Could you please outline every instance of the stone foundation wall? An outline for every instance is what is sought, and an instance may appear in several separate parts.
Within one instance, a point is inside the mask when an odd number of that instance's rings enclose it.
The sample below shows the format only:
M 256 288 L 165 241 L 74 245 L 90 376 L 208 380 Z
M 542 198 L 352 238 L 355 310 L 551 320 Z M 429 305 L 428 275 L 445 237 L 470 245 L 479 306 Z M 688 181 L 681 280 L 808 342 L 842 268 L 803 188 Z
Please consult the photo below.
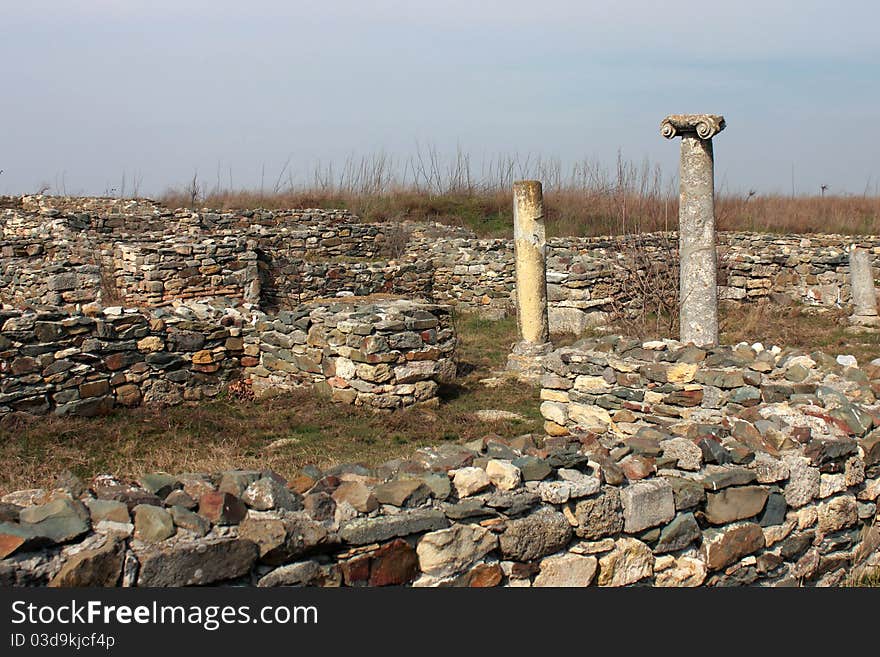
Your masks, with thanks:
M 101 298 L 101 267 L 95 261 L 94 256 L 86 257 L 61 245 L 55 246 L 37 238 L 5 238 L 0 249 L 0 304 L 7 304 L 15 307 L 42 306 L 63 306 L 71 309 L 81 304 L 94 302 Z
M 405 245 L 406 231 L 395 225 L 363 224 L 347 211 L 317 209 L 228 213 L 166 209 L 146 201 L 136 203 L 105 199 L 61 199 L 26 196 L 18 207 L 3 209 L 0 219 L 4 242 L 0 256 L 0 302 L 16 307 L 56 305 L 72 310 L 88 302 L 156 307 L 178 300 L 226 297 L 281 309 L 340 292 L 362 296 L 375 293 L 428 294 L 432 276 L 425 263 L 387 261 Z M 73 279 L 85 289 L 60 295 L 46 283 L 54 274 L 87 266 L 89 276 Z
M 842 306 L 851 303 L 846 247 L 855 240 L 871 253 L 875 263 L 875 277 L 880 275 L 880 239 L 872 236 L 786 236 L 744 233 L 720 233 L 717 251 L 721 270 L 719 278 L 719 298 L 731 301 L 747 302 L 769 300 L 781 303 L 795 302 L 828 307 Z M 623 272 L 632 268 L 632 256 L 637 253 L 662 270 L 677 262 L 677 236 L 673 233 L 620 238 L 555 238 L 548 241 L 547 273 L 551 331 L 579 333 L 589 326 L 605 323 L 610 313 L 640 304 L 640 299 L 629 297 L 634 291 L 622 286 Z M 464 236 L 446 240 L 414 239 L 409 248 L 410 253 L 420 253 L 432 262 L 435 271 L 432 289 L 435 299 L 476 307 L 510 307 L 515 301 L 515 270 L 512 241 L 508 240 L 479 240 Z
M 112 307 L 89 315 L 52 311 L 0 311 L 0 416 L 16 411 L 41 414 L 92 416 L 106 413 L 116 406 L 135 406 L 141 403 L 174 404 L 216 396 L 230 381 L 244 377 L 260 395 L 301 385 L 320 384 L 335 400 L 381 408 L 394 408 L 435 399 L 439 382 L 453 378 L 456 369 L 451 359 L 455 341 L 447 309 L 437 306 L 421 306 L 404 301 L 385 300 L 375 303 L 357 303 L 313 306 L 271 316 L 241 308 L 214 308 L 200 303 L 150 311 Z
M 880 407 L 875 396 L 880 393 L 880 358 L 859 368 L 853 356 L 832 357 L 819 351 L 809 353 L 743 344 L 702 349 L 669 340 L 644 342 L 613 336 L 579 343 L 553 352 L 542 360 L 546 373 L 542 380 L 542 407 L 549 434 L 583 430 L 602 433 L 609 430 L 625 435 L 636 432 L 644 425 L 668 429 L 683 436 L 695 438 L 708 428 L 736 417 L 739 422 L 725 428 L 749 437 L 754 444 L 779 450 L 790 448 L 813 437 L 828 438 L 859 437 L 880 421 Z M 761 440 L 747 426 L 756 423 Z
M 239 301 L 260 302 L 256 244 L 254 240 L 228 235 L 226 236 L 183 239 L 176 237 L 168 237 L 161 240 L 120 243 L 113 248 L 113 267 L 114 285 L 122 301 L 127 305 L 147 307 L 158 307 L 176 300 L 223 297 Z
M 318 299 L 352 296 L 367 296 L 375 294 L 391 294 L 429 301 L 435 298 L 432 291 L 433 273 L 429 263 L 423 262 L 398 263 L 394 261 L 347 262 L 341 261 L 317 262 L 300 258 L 289 259 L 270 255 L 264 251 L 259 263 L 260 269 L 261 303 L 268 308 L 290 309 L 298 304 Z

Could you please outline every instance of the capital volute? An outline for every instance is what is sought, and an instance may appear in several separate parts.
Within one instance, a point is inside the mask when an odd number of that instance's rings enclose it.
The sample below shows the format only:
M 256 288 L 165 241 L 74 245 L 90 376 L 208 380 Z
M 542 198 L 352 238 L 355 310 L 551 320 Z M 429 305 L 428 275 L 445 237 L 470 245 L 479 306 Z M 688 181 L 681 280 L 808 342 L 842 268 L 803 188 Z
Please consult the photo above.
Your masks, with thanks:
M 710 139 L 726 127 L 724 116 L 709 114 L 675 114 L 667 116 L 661 123 L 660 130 L 662 136 L 669 139 L 679 136 L 695 135 L 701 139 Z

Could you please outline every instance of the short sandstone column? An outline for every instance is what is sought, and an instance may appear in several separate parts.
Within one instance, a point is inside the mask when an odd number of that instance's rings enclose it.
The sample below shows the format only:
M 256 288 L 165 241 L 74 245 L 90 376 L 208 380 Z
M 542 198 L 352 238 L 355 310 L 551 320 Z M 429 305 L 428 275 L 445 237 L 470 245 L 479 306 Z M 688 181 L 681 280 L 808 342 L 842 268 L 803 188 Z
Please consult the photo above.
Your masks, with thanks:
M 549 341 L 549 327 L 547 303 L 546 267 L 545 259 L 546 247 L 542 186 L 539 181 L 520 181 L 514 183 L 514 230 L 517 308 L 520 336 L 523 341 L 535 345 L 544 344 Z
M 668 139 L 681 136 L 679 238 L 680 270 L 680 342 L 703 346 L 718 344 L 718 322 L 716 268 L 714 200 L 714 171 L 712 137 L 725 128 L 724 117 L 716 115 L 670 115 L 661 122 L 661 134 Z
M 853 312 L 850 318 L 850 323 L 859 326 L 880 326 L 880 320 L 878 316 L 877 301 L 870 255 L 865 251 L 852 244 L 849 257 L 851 288 L 853 307 Z

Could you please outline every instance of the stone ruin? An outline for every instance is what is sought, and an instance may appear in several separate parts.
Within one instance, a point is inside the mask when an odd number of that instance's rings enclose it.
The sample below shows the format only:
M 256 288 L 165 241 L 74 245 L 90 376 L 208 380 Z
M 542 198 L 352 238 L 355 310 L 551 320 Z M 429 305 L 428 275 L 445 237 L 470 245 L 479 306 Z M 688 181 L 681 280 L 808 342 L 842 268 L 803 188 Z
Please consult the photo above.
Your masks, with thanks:
M 159 308 L 147 314 L 136 309 L 108 308 L 85 315 L 45 311 L 2 311 L 4 361 L 0 409 L 38 414 L 90 416 L 106 414 L 116 407 L 131 407 L 144 403 L 168 405 L 214 397 L 233 381 L 245 380 L 251 393 L 258 397 L 304 386 L 316 387 L 335 401 L 388 410 L 436 400 L 438 385 L 455 378 L 454 337 L 447 307 L 398 299 L 355 303 L 340 301 L 309 303 L 270 315 L 253 310 L 184 305 L 171 311 Z
M 23 198 L 17 208 L 4 211 L 2 269 L 4 307 L 0 311 L 0 415 L 17 412 L 91 416 L 144 403 L 172 404 L 217 396 L 231 381 L 244 381 L 256 397 L 299 386 L 315 386 L 336 401 L 389 410 L 417 403 L 435 402 L 438 385 L 454 377 L 454 335 L 448 306 L 432 303 L 424 288 L 429 279 L 417 273 L 422 264 L 376 260 L 391 251 L 389 227 L 361 224 L 346 212 L 313 210 L 229 215 L 164 210 L 149 202 L 73 201 Z
M 857 579 L 880 566 L 877 499 L 880 494 L 880 411 L 869 392 L 879 388 L 878 367 L 861 370 L 850 365 L 745 348 L 700 350 L 672 342 L 627 345 L 610 339 L 557 352 L 544 378 L 542 411 L 552 425 L 540 445 L 531 434 L 508 439 L 494 435 L 465 445 L 444 444 L 372 468 L 349 463 L 322 470 L 309 465 L 289 482 L 275 472 L 261 470 L 179 474 L 151 473 L 129 482 L 103 474 L 86 483 L 66 474 L 52 488 L 19 491 L 0 497 L 0 585 L 15 586 L 411 586 L 834 586 Z
M 514 298 L 521 336 L 508 366 L 540 382 L 544 436 L 488 437 L 470 444 L 428 448 L 373 468 L 348 463 L 323 471 L 311 465 L 290 481 L 271 471 L 146 475 L 132 482 L 101 474 L 88 484 L 65 475 L 54 489 L 11 492 L 0 500 L 0 582 L 6 585 L 100 586 L 178 586 L 208 584 L 272 586 L 737 586 L 836 586 L 880 568 L 877 500 L 880 490 L 880 358 L 860 368 L 853 358 L 752 345 L 718 346 L 717 296 L 744 300 L 789 295 L 821 306 L 853 301 L 852 324 L 871 327 L 878 317 L 869 253 L 841 245 L 842 238 L 725 235 L 730 276 L 717 286 L 711 137 L 725 126 L 722 116 L 673 114 L 662 123 L 664 137 L 682 136 L 681 341 L 592 338 L 555 350 L 549 340 L 554 312 L 602 315 L 615 297 L 614 240 L 567 240 L 566 246 L 545 243 L 540 182 L 528 181 L 515 186 L 514 276 L 509 275 L 510 247 L 497 240 L 435 239 L 440 227 L 416 227 L 395 259 L 361 268 L 331 260 L 322 279 L 308 276 L 319 264 L 291 254 L 293 228 L 273 217 L 238 238 L 216 226 L 237 225 L 235 216 L 175 215 L 193 239 L 113 241 L 112 256 L 83 257 L 73 275 L 100 277 L 111 266 L 116 285 L 108 291 L 151 308 L 102 308 L 68 278 L 70 252 L 28 241 L 2 253 L 60 277 L 44 294 L 62 309 L 5 310 L 2 315 L 3 398 L 11 411 L 95 414 L 118 404 L 194 399 L 215 394 L 223 382 L 244 375 L 256 391 L 315 384 L 337 400 L 388 409 L 434 400 L 437 384 L 455 376 L 448 302 L 477 309 Z M 379 270 L 383 289 L 419 290 L 425 301 L 302 301 L 330 279 L 374 294 Z M 360 230 L 354 250 L 379 241 L 382 228 L 331 224 L 301 242 L 332 249 Z M 7 226 L 31 239 L 27 219 L 7 211 Z M 221 297 L 226 305 L 179 303 L 183 298 Z M 74 217 L 86 234 L 98 224 L 88 214 Z M 259 305 L 276 305 L 268 316 Z
M 290 481 L 269 470 L 177 474 L 153 473 L 128 482 L 104 474 L 87 483 L 64 474 L 52 489 L 11 492 L 0 499 L 0 580 L 4 585 L 119 586 L 257 585 L 262 586 L 833 586 L 857 579 L 880 566 L 877 502 L 880 491 L 880 360 L 859 368 L 854 359 L 744 344 L 731 347 L 664 340 L 642 342 L 607 336 L 552 350 L 539 303 L 530 305 L 538 330 L 520 317 L 524 341 L 538 346 L 544 436 L 490 437 L 467 444 L 429 448 L 373 468 L 348 463 L 324 470 L 309 465 Z M 88 414 L 112 403 L 137 403 L 138 395 L 197 399 L 230 372 L 244 371 L 270 389 L 310 381 L 345 402 L 372 395 L 369 404 L 388 408 L 430 399 L 437 378 L 455 375 L 445 351 L 453 340 L 446 306 L 419 306 L 406 301 L 385 301 L 369 309 L 340 300 L 304 304 L 244 322 L 241 305 L 174 304 L 149 310 L 91 307 L 79 315 L 46 310 L 4 310 L 4 355 L 17 354 L 4 371 L 5 394 L 43 385 L 33 402 Z M 553 308 L 552 286 L 563 282 L 549 271 L 546 297 Z

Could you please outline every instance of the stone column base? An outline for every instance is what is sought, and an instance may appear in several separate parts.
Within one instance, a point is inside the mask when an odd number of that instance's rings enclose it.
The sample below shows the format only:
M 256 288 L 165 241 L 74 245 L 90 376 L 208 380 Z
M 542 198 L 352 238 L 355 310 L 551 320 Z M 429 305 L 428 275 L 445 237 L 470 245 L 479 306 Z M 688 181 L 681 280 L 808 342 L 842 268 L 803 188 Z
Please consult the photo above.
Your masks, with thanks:
M 514 374 L 519 381 L 534 383 L 539 383 L 540 379 L 544 372 L 543 363 L 544 358 L 553 350 L 553 345 L 549 342 L 538 344 L 522 341 L 514 345 L 507 361 L 506 371 Z
M 880 316 L 876 315 L 853 315 L 849 317 L 849 325 L 860 327 L 880 327 Z
M 845 332 L 849 334 L 867 334 L 880 333 L 880 317 L 873 315 L 853 315 L 848 318 L 849 326 L 845 327 Z

